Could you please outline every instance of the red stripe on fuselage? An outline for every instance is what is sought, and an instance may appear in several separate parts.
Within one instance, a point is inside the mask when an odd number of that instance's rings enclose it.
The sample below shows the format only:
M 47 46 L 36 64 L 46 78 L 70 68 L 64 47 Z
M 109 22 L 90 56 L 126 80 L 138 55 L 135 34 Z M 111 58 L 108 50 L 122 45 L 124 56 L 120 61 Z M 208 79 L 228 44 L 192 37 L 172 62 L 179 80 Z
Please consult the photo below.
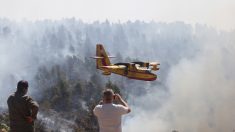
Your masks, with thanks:
M 149 81 L 153 81 L 157 79 L 158 78 L 139 78 L 133 77 L 129 77 L 127 78 L 139 80 Z

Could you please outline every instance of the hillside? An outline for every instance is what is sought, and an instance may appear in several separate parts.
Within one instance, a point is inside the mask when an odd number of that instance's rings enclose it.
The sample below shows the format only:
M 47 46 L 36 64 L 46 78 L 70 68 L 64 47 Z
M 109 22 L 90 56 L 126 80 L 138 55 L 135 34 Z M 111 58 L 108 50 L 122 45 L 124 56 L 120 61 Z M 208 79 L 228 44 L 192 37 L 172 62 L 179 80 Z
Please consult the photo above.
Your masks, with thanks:
M 208 26 L 199 24 L 191 25 L 180 22 L 167 23 L 153 22 L 148 23 L 139 21 L 122 23 L 96 22 L 90 24 L 74 19 L 66 19 L 58 21 L 50 21 L 50 20 L 31 22 L 27 21 L 20 22 L 16 22 L 5 19 L 0 19 L 0 58 L 1 56 L 0 75 L 0 100 L 1 110 L 0 123 L 8 124 L 7 110 L 6 101 L 9 94 L 15 91 L 17 80 L 24 79 L 30 82 L 29 94 L 40 103 L 40 110 L 37 123 L 37 131 L 71 132 L 76 131 L 94 132 L 98 131 L 98 126 L 97 121 L 92 112 L 93 107 L 101 100 L 101 92 L 106 86 L 121 94 L 128 102 L 133 109 L 132 113 L 124 118 L 123 127 L 124 131 L 132 132 L 141 131 L 155 132 L 156 131 L 168 132 L 175 129 L 181 131 L 188 131 L 195 132 L 199 131 L 216 132 L 232 130 L 234 120 L 233 115 L 227 114 L 235 110 L 233 100 L 235 93 L 233 89 L 234 85 L 235 76 L 233 68 L 235 66 L 234 57 L 235 50 L 234 45 L 235 31 L 218 31 Z M 95 55 L 95 45 L 98 43 L 103 43 L 110 55 L 116 56 L 116 59 L 110 60 L 114 63 L 119 62 L 130 62 L 134 60 L 149 61 L 158 61 L 161 63 L 157 81 L 149 82 L 132 80 L 116 75 L 104 76 L 96 69 L 94 60 L 88 57 Z M 144 126 L 140 125 L 142 122 L 146 122 Z M 222 124 L 220 120 L 224 121 Z

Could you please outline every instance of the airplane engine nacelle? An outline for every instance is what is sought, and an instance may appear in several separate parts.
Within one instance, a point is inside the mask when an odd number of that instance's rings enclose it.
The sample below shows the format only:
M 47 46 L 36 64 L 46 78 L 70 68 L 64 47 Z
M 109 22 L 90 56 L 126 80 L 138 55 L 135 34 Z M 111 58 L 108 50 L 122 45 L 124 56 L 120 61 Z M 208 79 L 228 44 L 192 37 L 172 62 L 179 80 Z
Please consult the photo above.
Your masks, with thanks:
M 150 65 L 151 67 L 152 65 L 151 70 L 156 71 L 160 69 L 160 68 L 157 66 L 161 64 L 158 63 L 150 63 Z
M 109 75 L 111 75 L 111 72 L 105 71 L 101 74 L 108 76 Z

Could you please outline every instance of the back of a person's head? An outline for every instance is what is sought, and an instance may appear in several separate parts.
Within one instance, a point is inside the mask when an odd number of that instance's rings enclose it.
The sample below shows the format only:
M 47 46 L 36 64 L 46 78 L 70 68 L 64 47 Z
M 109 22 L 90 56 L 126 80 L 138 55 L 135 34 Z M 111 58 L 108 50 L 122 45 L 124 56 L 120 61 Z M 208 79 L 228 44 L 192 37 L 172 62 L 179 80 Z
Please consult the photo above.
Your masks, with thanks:
M 28 82 L 25 80 L 20 80 L 17 85 L 17 92 L 21 93 L 25 92 L 25 89 L 28 89 Z
M 114 93 L 112 89 L 105 89 L 103 92 L 103 97 L 104 101 L 112 101 L 113 99 L 113 97 Z

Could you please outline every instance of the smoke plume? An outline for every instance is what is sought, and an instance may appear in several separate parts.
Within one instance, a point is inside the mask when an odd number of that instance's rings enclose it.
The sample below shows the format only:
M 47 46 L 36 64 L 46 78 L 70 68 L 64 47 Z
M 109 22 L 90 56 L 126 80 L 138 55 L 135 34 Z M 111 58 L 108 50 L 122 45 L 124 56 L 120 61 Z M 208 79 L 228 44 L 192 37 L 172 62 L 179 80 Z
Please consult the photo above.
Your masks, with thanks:
M 14 91 L 18 80 L 23 79 L 29 80 L 31 88 L 28 90 L 34 98 L 41 94 L 39 90 L 34 90 L 37 86 L 34 85 L 34 76 L 39 72 L 38 68 L 42 65 L 50 68 L 51 65 L 64 63 L 66 56 L 77 56 L 82 60 L 95 54 L 95 44 L 99 43 L 103 43 L 107 51 L 113 55 L 119 55 L 119 58 L 115 61 L 135 59 L 143 61 L 158 61 L 162 64 L 158 73 L 158 80 L 154 82 L 145 82 L 130 80 L 122 81 L 124 79 L 118 76 L 107 78 L 117 82 L 121 80 L 123 86 L 122 91 L 127 93 L 129 103 L 132 108 L 132 113 L 124 118 L 124 131 L 133 132 L 168 132 L 175 130 L 182 132 L 228 132 L 234 130 L 235 114 L 235 105 L 234 101 L 235 93 L 235 58 L 235 31 L 217 31 L 204 25 L 189 25 L 182 22 L 164 23 L 147 23 L 138 21 L 134 22 L 128 22 L 124 24 L 107 22 L 102 23 L 96 22 L 88 24 L 72 19 L 67 19 L 59 21 L 51 21 L 49 20 L 33 22 L 23 22 L 19 23 L 6 20 L 0 19 L 0 86 L 1 100 L 0 105 L 5 107 L 8 95 Z M 86 66 L 81 67 L 79 72 L 83 79 L 88 80 L 91 74 Z M 40 115 L 44 120 L 48 121 L 51 127 L 60 125 L 53 123 L 54 116 L 47 119 L 44 115 Z M 73 124 L 73 121 L 64 120 L 60 118 L 62 124 Z
M 169 132 L 175 130 L 182 132 L 231 132 L 234 130 L 235 114 L 235 105 L 234 101 L 235 93 L 235 73 L 234 69 L 235 65 L 235 48 L 234 44 L 235 40 L 235 36 L 234 32 L 226 33 L 221 32 L 219 33 L 213 32 L 209 34 L 201 31 L 200 34 L 195 34 L 195 38 L 200 41 L 198 51 L 194 57 L 189 59 L 183 57 L 179 62 L 171 67 L 167 76 L 166 86 L 169 90 L 168 94 L 162 97 L 162 91 L 159 91 L 159 87 L 154 87 L 154 89 L 145 96 L 140 98 L 135 97 L 136 102 L 132 109 L 133 109 L 133 115 L 125 120 L 125 126 L 124 131 L 135 132 L 147 131 L 150 132 Z

